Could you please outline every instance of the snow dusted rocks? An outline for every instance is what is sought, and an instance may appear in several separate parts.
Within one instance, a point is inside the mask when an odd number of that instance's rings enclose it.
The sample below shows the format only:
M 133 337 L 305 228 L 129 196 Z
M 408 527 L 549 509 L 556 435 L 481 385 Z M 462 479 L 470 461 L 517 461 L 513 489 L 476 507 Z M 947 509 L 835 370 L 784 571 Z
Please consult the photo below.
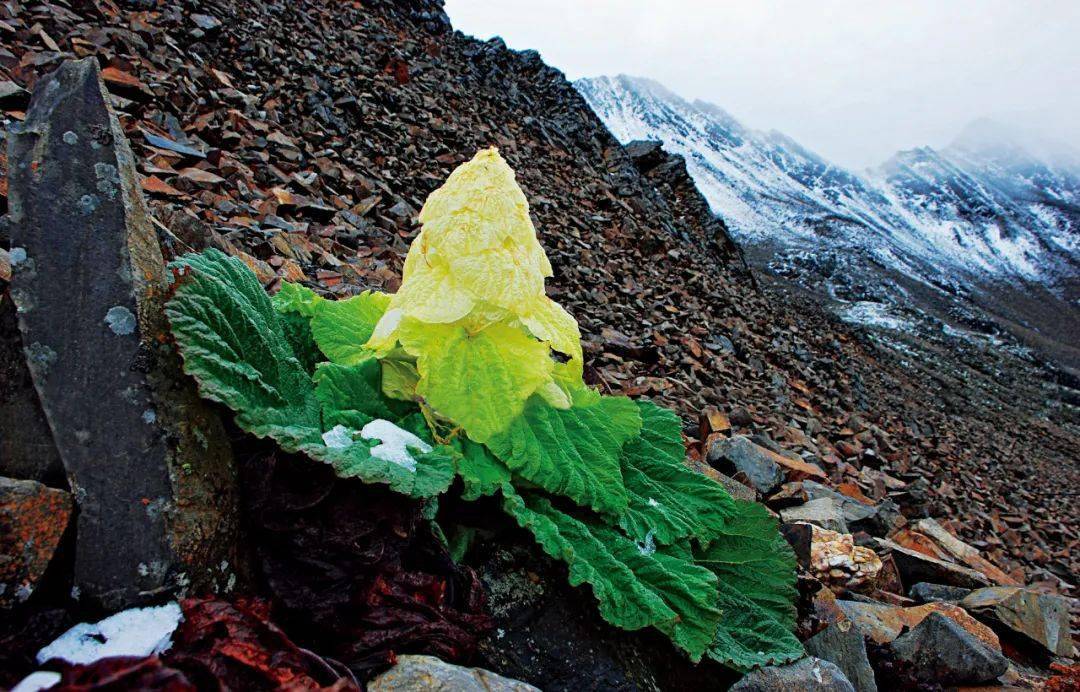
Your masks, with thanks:
M 21 259 L 13 268 L 12 289 L 30 372 L 79 507 L 74 581 L 83 597 L 114 610 L 187 583 L 203 588 L 228 583 L 235 560 L 233 539 L 236 523 L 232 460 L 221 423 L 180 373 L 178 357 L 168 349 L 161 301 L 167 289 L 162 254 L 141 194 L 132 154 L 105 92 L 96 60 L 70 61 L 38 80 L 25 122 L 13 129 L 9 140 L 11 241 Z

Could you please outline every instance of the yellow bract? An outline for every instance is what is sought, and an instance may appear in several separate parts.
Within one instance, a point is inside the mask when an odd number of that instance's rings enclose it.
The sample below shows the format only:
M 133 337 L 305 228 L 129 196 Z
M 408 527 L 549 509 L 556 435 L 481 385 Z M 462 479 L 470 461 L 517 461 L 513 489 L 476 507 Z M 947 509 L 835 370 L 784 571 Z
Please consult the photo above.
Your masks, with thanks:
M 438 410 L 438 402 L 455 401 L 454 411 L 436 411 L 480 437 L 502 429 L 523 410 L 525 399 L 537 392 L 553 405 L 568 406 L 583 366 L 578 325 L 571 315 L 545 295 L 544 281 L 553 271 L 530 219 L 527 201 L 511 169 L 495 148 L 488 148 L 451 173 L 444 185 L 430 194 L 419 216 L 423 228 L 410 247 L 403 271 L 402 283 L 367 345 L 383 355 L 399 344 L 416 359 L 420 376 L 416 393 Z M 500 361 L 491 374 L 510 379 L 499 387 L 485 387 L 475 379 L 488 364 L 470 363 L 472 382 L 452 380 L 447 372 L 425 372 L 427 364 L 441 360 L 438 354 L 424 350 L 448 345 L 440 339 L 402 338 L 404 329 L 414 335 L 426 325 L 453 325 L 464 330 L 453 334 L 482 339 L 485 348 L 475 350 L 476 358 L 495 358 Z M 512 394 L 509 401 L 476 403 L 485 412 L 473 421 L 461 405 L 471 390 Z M 537 341 L 542 350 L 528 349 L 514 334 Z M 531 358 L 542 357 L 543 363 L 513 363 L 527 354 Z M 562 353 L 568 362 L 555 364 L 550 349 Z M 475 349 L 465 348 L 462 353 L 473 354 Z

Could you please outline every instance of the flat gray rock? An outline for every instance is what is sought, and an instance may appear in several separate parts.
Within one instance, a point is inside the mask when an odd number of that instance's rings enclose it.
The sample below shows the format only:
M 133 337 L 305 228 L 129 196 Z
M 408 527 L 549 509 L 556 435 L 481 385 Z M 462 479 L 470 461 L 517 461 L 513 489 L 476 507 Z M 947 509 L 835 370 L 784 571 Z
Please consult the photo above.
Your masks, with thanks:
M 30 373 L 79 509 L 74 574 L 78 594 L 99 606 L 114 610 L 154 598 L 185 584 L 200 588 L 226 587 L 235 580 L 235 476 L 230 451 L 220 420 L 198 398 L 169 346 L 162 304 L 167 288 L 162 255 L 142 197 L 132 155 L 119 123 L 110 108 L 95 58 L 64 62 L 56 71 L 37 81 L 24 124 L 13 128 L 9 140 L 11 244 L 14 298 Z
M 796 690 L 813 690 L 817 692 L 855 692 L 855 688 L 837 665 L 814 657 L 808 657 L 787 665 L 763 667 L 750 672 L 730 688 L 731 692 L 788 692 Z
M 874 674 L 868 658 L 865 640 L 861 632 L 848 621 L 841 621 L 832 624 L 806 641 L 804 645 L 808 654 L 832 663 L 839 667 L 858 692 L 877 692 L 877 687 Z
M 707 462 L 722 471 L 731 473 L 742 472 L 758 492 L 766 495 L 784 482 L 784 476 L 780 467 L 770 456 L 774 453 L 754 443 L 747 436 L 738 435 L 714 443 L 707 452 Z

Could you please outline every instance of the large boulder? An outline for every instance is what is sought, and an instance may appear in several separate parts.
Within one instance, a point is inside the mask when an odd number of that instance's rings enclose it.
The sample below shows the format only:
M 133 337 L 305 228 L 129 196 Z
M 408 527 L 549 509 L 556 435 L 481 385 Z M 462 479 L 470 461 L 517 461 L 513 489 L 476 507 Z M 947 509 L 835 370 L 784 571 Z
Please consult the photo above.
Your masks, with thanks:
M 1020 639 L 1032 642 L 1045 649 L 1048 653 L 1063 656 L 1071 655 L 1073 646 L 1070 630 L 1069 608 L 1066 599 L 1060 596 L 1040 593 L 1023 588 L 1002 586 L 977 589 L 964 597 L 959 604 L 978 617 L 991 623 L 999 632 L 1017 635 Z
M 79 508 L 74 573 L 76 592 L 98 605 L 116 609 L 183 587 L 227 587 L 237 579 L 235 470 L 220 418 L 197 397 L 193 384 L 182 375 L 177 354 L 170 347 L 162 303 L 168 289 L 163 257 L 141 193 L 132 155 L 101 80 L 95 58 L 67 62 L 37 82 L 24 124 L 13 128 L 9 139 L 12 288 L 31 376 Z
M 905 633 L 892 642 L 890 647 L 895 658 L 910 664 L 916 678 L 922 682 L 940 685 L 973 684 L 991 682 L 1006 672 L 1009 664 L 1001 652 L 988 647 L 952 619 L 940 613 L 931 613 L 909 632 Z

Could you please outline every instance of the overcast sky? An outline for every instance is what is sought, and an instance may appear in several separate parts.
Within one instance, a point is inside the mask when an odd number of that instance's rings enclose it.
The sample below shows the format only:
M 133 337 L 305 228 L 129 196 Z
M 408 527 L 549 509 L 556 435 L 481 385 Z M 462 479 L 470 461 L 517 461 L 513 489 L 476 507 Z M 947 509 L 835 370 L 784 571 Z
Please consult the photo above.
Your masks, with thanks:
M 970 121 L 986 116 L 1080 147 L 1080 0 L 943 0 L 925 1 L 815 0 L 722 2 L 703 0 L 445 0 L 455 28 L 481 38 L 501 35 L 512 49 L 537 49 L 547 62 L 563 70 L 569 78 L 623 73 L 654 78 L 682 96 L 714 102 L 753 129 L 778 129 L 835 162 L 855 169 L 880 163 L 899 150 L 923 145 L 944 146 Z

